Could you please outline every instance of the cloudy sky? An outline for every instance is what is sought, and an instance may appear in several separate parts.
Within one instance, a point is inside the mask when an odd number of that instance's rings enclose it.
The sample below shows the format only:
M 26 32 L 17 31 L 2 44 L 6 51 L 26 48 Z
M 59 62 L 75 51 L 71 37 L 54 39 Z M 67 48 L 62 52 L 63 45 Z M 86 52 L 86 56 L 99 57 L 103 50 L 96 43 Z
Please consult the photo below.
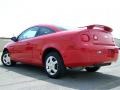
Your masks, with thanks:
M 40 24 L 53 24 L 61 26 L 70 27 L 77 27 L 84 26 L 92 24 L 102 24 L 107 25 L 113 28 L 114 31 L 113 32 L 114 37 L 120 38 L 120 5 L 119 0 L 0 0 L 0 37 L 10 37 L 14 35 L 16 35 L 27 28 L 33 25 Z

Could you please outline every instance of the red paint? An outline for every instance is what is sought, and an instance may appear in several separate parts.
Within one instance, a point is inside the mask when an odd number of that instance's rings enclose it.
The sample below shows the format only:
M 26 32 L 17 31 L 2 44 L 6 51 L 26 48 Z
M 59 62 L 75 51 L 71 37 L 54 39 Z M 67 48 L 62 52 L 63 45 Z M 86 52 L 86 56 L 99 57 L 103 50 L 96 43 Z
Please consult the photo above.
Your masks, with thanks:
M 73 67 L 82 66 L 89 66 L 98 64 L 109 63 L 116 61 L 118 56 L 118 48 L 115 44 L 113 40 L 113 38 L 111 34 L 112 29 L 106 26 L 97 25 L 96 27 L 100 27 L 101 28 L 97 29 L 92 28 L 96 25 L 87 26 L 87 29 L 81 29 L 69 31 L 62 31 L 57 28 L 57 27 L 50 25 L 36 25 L 39 26 L 45 26 L 50 28 L 56 32 L 56 33 L 40 36 L 24 40 L 10 43 L 11 44 L 8 44 L 4 47 L 7 48 L 9 50 L 12 60 L 18 61 L 29 64 L 38 65 L 43 65 L 42 60 L 42 56 L 45 50 L 49 48 L 53 48 L 57 50 L 61 55 L 64 61 L 65 66 Z

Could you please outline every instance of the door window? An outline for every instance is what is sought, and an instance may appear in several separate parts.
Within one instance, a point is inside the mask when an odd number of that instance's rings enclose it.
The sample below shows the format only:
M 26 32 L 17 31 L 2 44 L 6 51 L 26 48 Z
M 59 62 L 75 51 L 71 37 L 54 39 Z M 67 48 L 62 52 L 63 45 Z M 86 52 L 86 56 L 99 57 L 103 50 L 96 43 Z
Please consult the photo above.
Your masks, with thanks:
M 36 36 L 46 35 L 47 34 L 54 33 L 55 31 L 49 28 L 45 27 L 40 27 L 40 30 L 39 28 L 38 32 Z
M 38 32 L 39 28 L 40 27 L 37 26 L 29 28 L 22 33 L 18 36 L 18 41 L 21 40 L 23 40 L 35 37 L 37 32 Z

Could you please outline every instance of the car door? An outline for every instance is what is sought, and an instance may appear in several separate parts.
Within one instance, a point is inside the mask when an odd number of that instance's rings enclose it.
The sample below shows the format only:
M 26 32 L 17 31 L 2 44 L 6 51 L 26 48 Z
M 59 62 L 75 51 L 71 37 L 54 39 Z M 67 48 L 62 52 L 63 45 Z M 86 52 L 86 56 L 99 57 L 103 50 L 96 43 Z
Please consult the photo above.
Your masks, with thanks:
M 35 26 L 30 28 L 29 28 L 22 33 L 18 36 L 18 40 L 14 46 L 13 45 L 16 60 L 19 61 L 27 63 L 30 63 L 32 61 L 33 57 L 32 53 L 33 49 L 33 45 L 32 40 L 36 35 L 37 31 L 38 31 L 39 27 Z

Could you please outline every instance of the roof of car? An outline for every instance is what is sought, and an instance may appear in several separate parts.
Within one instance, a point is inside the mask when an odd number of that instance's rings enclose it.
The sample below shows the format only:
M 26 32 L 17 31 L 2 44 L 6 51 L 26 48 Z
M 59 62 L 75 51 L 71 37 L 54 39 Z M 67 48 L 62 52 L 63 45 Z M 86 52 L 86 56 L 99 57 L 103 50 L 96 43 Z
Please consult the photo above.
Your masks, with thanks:
M 62 31 L 56 26 L 58 25 L 46 24 L 39 24 L 35 26 L 41 26 L 50 28 L 56 31 Z
M 49 24 L 39 24 L 35 26 L 40 26 L 51 27 L 57 27 L 55 25 Z

